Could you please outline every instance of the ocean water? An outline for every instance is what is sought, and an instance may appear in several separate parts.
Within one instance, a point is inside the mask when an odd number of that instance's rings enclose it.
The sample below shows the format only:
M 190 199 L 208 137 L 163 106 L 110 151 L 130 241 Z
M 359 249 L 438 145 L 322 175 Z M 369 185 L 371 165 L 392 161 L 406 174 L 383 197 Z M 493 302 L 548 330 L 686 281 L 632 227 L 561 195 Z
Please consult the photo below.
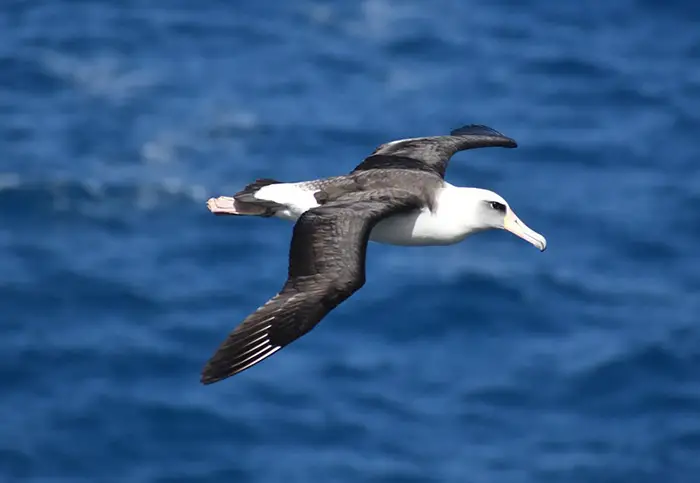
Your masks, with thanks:
M 289 2 L 40 0 L 4 2 L 0 11 L 0 482 L 514 482 L 699 482 L 700 475 L 700 9 L 695 1 L 622 0 L 613 2 L 353 0 Z M 199 384 L 201 367 L 232 328 L 279 289 L 285 277 L 291 225 L 280 220 L 214 217 L 205 209 L 208 196 L 230 194 L 257 177 L 297 180 L 346 173 L 379 144 L 396 138 L 440 134 L 467 123 L 484 123 L 518 140 L 518 150 L 485 149 L 456 154 L 446 177 L 453 184 L 491 188 L 503 195 L 526 223 L 549 238 L 544 254 L 508 233 L 483 233 L 451 247 L 406 248 L 370 245 L 366 285 L 307 335 L 258 366 L 213 386 Z

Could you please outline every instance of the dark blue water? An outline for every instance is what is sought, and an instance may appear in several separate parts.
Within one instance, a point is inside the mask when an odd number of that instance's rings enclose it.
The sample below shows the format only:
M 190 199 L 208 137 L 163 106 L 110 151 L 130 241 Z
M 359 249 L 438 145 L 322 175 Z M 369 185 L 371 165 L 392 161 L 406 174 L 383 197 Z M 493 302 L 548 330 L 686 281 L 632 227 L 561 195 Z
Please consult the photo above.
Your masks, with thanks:
M 167 2 L 5 1 L 0 18 L 0 482 L 658 482 L 700 482 L 700 12 L 695 1 L 493 2 L 433 0 Z M 447 175 L 452 184 L 490 187 L 503 195 L 525 222 L 548 237 L 549 249 L 544 254 L 506 232 L 480 234 L 452 247 L 408 248 L 370 245 L 367 285 L 308 335 L 249 371 L 210 387 L 199 385 L 200 369 L 229 331 L 282 286 L 291 226 L 279 220 L 212 217 L 205 207 L 208 196 L 232 193 L 258 176 L 297 180 L 346 173 L 382 141 L 441 133 L 467 123 L 485 123 L 518 140 L 517 150 L 487 149 L 457 154 Z

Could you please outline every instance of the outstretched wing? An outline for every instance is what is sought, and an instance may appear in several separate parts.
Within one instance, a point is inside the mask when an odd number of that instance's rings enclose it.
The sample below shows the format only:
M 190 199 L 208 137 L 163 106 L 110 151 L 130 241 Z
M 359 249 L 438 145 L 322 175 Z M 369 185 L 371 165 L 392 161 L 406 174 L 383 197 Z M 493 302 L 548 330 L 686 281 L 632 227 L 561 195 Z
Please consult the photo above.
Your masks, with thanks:
M 311 330 L 333 309 L 359 289 L 365 283 L 365 258 L 369 234 L 378 221 L 390 215 L 420 207 L 420 198 L 406 191 L 387 189 L 373 191 L 349 193 L 332 202 L 305 212 L 295 224 L 290 250 L 288 278 L 281 291 L 247 318 L 233 330 L 204 368 L 201 379 L 202 383 L 209 384 L 234 375 L 260 362 Z
M 491 128 L 483 125 L 469 125 L 453 130 L 450 135 L 414 138 L 393 141 L 379 146 L 374 152 L 355 168 L 352 172 L 376 169 L 400 168 L 435 172 L 444 178 L 450 158 L 456 153 L 463 150 L 488 147 L 497 147 L 514 148 L 518 146 L 514 140 Z

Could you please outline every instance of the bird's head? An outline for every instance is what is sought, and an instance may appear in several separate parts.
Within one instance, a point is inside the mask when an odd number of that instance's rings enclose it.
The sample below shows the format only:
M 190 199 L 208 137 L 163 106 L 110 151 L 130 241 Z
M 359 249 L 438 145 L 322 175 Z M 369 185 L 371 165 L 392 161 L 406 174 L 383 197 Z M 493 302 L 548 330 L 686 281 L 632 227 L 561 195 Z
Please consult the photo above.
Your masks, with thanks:
M 474 232 L 492 229 L 504 229 L 527 241 L 542 251 L 546 250 L 547 243 L 545 237 L 532 229 L 522 222 L 509 205 L 502 197 L 493 191 L 475 188 L 461 188 L 461 195 L 467 207 L 466 214 L 470 230 Z

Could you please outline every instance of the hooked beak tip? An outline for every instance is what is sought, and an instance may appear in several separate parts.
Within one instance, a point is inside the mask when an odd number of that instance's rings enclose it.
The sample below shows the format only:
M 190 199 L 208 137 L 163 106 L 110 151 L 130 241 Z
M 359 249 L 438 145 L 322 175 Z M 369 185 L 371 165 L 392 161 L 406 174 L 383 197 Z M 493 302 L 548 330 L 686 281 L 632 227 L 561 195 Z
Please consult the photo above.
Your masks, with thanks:
M 547 242 L 545 238 L 543 237 L 541 242 L 537 246 L 541 252 L 544 252 L 546 250 L 547 246 Z
M 504 228 L 517 236 L 530 243 L 542 252 L 546 251 L 547 245 L 547 241 L 545 237 L 531 229 L 526 225 L 510 210 L 506 217 L 504 223 Z

